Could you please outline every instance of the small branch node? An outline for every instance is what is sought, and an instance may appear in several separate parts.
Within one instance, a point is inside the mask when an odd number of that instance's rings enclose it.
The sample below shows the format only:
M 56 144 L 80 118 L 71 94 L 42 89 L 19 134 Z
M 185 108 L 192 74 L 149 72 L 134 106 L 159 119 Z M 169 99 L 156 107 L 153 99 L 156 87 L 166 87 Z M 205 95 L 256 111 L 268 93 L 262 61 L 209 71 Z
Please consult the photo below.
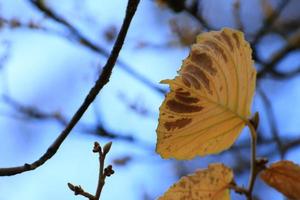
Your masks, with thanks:
M 96 153 L 101 153 L 102 151 L 100 144 L 98 142 L 94 142 L 93 152 Z
M 113 171 L 112 165 L 108 165 L 104 170 L 104 175 L 108 177 L 112 175 L 113 173 L 114 175 L 114 169 Z

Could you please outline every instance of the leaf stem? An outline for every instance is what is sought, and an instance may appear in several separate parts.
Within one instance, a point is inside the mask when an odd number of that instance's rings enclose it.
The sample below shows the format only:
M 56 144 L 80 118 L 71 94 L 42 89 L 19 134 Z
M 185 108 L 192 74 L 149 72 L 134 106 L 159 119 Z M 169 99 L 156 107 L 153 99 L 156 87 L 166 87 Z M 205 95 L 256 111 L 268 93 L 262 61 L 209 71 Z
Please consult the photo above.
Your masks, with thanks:
M 258 173 L 257 167 L 256 164 L 256 149 L 257 135 L 256 130 L 254 126 L 250 120 L 249 120 L 247 124 L 248 128 L 249 127 L 251 135 L 251 168 L 249 180 L 248 185 L 247 200 L 252 200 L 252 193 L 256 177 Z

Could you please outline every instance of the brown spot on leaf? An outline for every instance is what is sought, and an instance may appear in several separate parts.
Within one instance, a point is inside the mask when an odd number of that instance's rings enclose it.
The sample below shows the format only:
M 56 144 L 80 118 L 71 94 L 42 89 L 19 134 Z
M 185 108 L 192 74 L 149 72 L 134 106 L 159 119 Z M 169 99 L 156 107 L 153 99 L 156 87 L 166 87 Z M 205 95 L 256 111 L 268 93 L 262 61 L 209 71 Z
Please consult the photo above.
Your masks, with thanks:
M 238 48 L 240 48 L 240 42 L 238 38 L 238 35 L 235 33 L 233 33 L 233 37 L 235 41 L 235 43 L 236 43 Z
M 211 41 L 205 41 L 204 43 L 212 49 L 214 49 L 212 50 L 216 53 L 214 54 L 221 55 L 226 63 L 228 61 L 228 59 L 224 52 L 222 48 L 220 47 L 215 43 Z
M 200 89 L 200 85 L 196 78 L 195 78 L 191 75 L 187 73 L 182 73 L 182 75 L 183 79 L 184 79 L 188 82 L 190 82 L 188 83 L 194 87 L 194 88 L 199 89 Z
M 168 131 L 173 130 L 177 128 L 178 129 L 180 129 L 186 126 L 193 121 L 191 120 L 193 119 L 187 118 L 181 118 L 183 119 L 179 119 L 175 121 L 169 122 L 165 122 L 164 125 L 165 127 Z
M 205 53 L 200 53 L 196 50 L 192 50 L 191 57 L 192 62 L 199 66 L 208 72 L 212 75 L 215 75 L 217 71 L 216 70 L 216 69 L 212 67 L 212 61 L 210 57 Z
M 164 139 L 168 139 L 168 138 L 172 137 L 172 134 L 164 134 L 163 137 Z M 166 149 L 169 150 L 170 150 L 170 146 L 169 148 Z
M 190 64 L 189 63 L 186 67 L 186 71 L 190 72 L 189 73 L 194 75 L 197 79 L 198 80 L 203 84 L 208 91 L 210 91 L 209 79 L 208 79 L 206 75 L 200 68 L 195 66 L 196 65 Z
M 233 51 L 233 43 L 232 45 L 231 40 L 227 34 L 223 31 L 221 32 L 221 36 L 230 48 L 231 51 Z
M 175 91 L 176 93 L 177 94 L 185 96 L 190 96 L 190 92 L 184 91 L 186 92 L 181 91 L 183 92 L 177 90 Z
M 188 79 L 184 76 L 183 75 L 182 80 L 185 86 L 186 85 L 188 87 L 192 86 L 191 85 L 191 84 Z
M 194 97 L 189 97 L 182 95 L 178 93 L 176 93 L 175 96 L 175 98 L 179 100 L 184 103 L 189 104 L 195 103 L 199 102 L 199 99 Z
M 181 103 L 175 100 L 170 100 L 166 102 L 167 105 L 170 110 L 177 113 L 189 113 L 201 111 L 203 108 L 204 107 L 193 105 L 189 105 Z

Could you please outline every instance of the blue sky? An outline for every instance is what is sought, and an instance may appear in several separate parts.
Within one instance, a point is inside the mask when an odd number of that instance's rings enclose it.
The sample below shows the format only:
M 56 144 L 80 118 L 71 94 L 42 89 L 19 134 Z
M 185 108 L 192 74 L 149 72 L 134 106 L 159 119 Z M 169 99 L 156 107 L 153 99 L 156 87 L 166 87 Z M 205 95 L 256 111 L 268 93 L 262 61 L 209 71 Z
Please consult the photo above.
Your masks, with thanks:
M 84 116 L 80 123 L 66 140 L 53 158 L 37 170 L 12 177 L 0 177 L 0 200 L 34 199 L 84 199 L 80 197 L 75 197 L 67 187 L 67 182 L 81 185 L 86 191 L 95 192 L 98 168 L 97 157 L 91 152 L 93 143 L 97 139 L 102 145 L 110 140 L 84 133 L 80 128 L 83 124 L 95 124 L 99 119 L 110 130 L 122 134 L 131 134 L 140 141 L 140 145 L 123 141 L 114 141 L 108 160 L 110 164 L 114 159 L 132 155 L 133 159 L 127 166 L 115 166 L 115 174 L 108 178 L 102 194 L 102 199 L 142 199 L 145 194 L 149 194 L 150 199 L 157 197 L 178 179 L 174 161 L 163 160 L 154 152 L 156 140 L 156 132 L 158 109 L 163 99 L 162 95 L 154 92 L 117 66 L 114 71 L 110 81 Z M 10 54 L 0 74 L 0 93 L 8 95 L 25 105 L 35 106 L 46 112 L 59 112 L 68 118 L 72 116 L 93 84 L 101 67 L 106 61 L 104 57 L 62 37 L 49 33 L 24 29 L 0 31 L 0 42 L 10 41 Z M 180 47 L 153 47 L 137 48 L 139 43 L 163 44 L 176 39 L 169 29 L 169 19 L 174 16 L 170 11 L 160 9 L 151 1 L 142 1 L 134 18 L 123 49 L 119 58 L 148 79 L 158 84 L 160 80 L 173 77 L 188 53 L 188 48 Z M 64 127 L 54 121 L 21 120 L 16 117 L 8 117 L 16 113 L 13 109 L 0 103 L 0 141 L 3 141 L 0 147 L 0 166 L 11 166 L 33 161 L 41 155 Z M 106 1 L 88 1 L 54 0 L 49 3 L 56 11 L 76 25 L 84 35 L 110 51 L 112 44 L 104 40 L 102 31 L 113 25 L 119 28 L 122 22 L 127 1 L 116 0 Z M 289 136 L 299 136 L 300 111 L 297 107 L 300 97 L 300 79 L 296 77 L 288 81 L 263 80 L 260 85 L 272 102 L 280 133 Z M 65 34 L 63 28 L 45 19 L 25 1 L 18 0 L 6 1 L 2 0 L 0 10 L 3 16 L 16 17 L 24 21 L 35 19 L 44 25 Z M 213 0 L 203 6 L 208 19 L 218 27 L 233 26 L 230 2 Z M 263 42 L 258 52 L 266 58 L 284 43 L 280 38 L 269 36 Z M 257 6 L 259 1 L 246 1 L 243 14 L 248 24 L 247 28 L 251 31 L 256 29 L 261 12 L 255 15 L 246 6 Z M 206 167 L 208 163 L 220 159 L 230 166 L 235 161 L 226 153 L 220 157 L 212 156 L 182 163 L 199 167 Z M 271 134 L 267 124 L 268 120 L 263 109 L 261 98 L 256 94 L 252 110 L 261 112 L 261 128 L 266 135 Z M 279 66 L 284 70 L 292 68 L 299 59 L 300 54 L 295 54 Z M 149 116 L 143 116 L 131 110 L 128 101 L 147 109 Z M 300 154 L 299 150 L 288 153 L 287 158 L 299 163 Z M 279 194 L 270 189 L 263 192 L 272 199 L 279 198 Z M 239 180 L 245 184 L 249 174 L 244 174 Z M 245 130 L 239 141 L 249 137 Z M 235 194 L 233 199 L 243 199 Z M 242 152 L 243 155 L 249 156 L 248 152 Z M 280 159 L 274 156 L 271 160 Z M 96 110 L 99 115 L 94 115 Z

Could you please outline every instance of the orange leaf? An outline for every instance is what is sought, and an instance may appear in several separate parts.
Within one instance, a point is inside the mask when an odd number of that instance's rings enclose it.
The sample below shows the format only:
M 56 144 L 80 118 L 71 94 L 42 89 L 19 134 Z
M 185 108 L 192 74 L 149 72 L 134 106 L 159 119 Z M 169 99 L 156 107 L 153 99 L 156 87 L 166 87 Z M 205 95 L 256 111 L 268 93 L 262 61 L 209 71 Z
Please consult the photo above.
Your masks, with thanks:
M 270 186 L 274 188 L 288 197 L 294 200 L 299 200 L 300 198 L 300 166 L 290 161 L 280 161 L 276 163 L 274 163 L 268 168 L 262 172 L 260 176 L 262 180 Z
M 231 169 L 220 163 L 216 163 L 208 166 L 208 169 L 200 170 L 197 171 L 193 174 L 185 176 L 172 186 L 169 189 L 163 196 L 157 200 L 190 200 L 194 199 L 209 200 L 230 200 L 230 191 L 228 185 L 232 182 L 233 178 L 233 173 Z

